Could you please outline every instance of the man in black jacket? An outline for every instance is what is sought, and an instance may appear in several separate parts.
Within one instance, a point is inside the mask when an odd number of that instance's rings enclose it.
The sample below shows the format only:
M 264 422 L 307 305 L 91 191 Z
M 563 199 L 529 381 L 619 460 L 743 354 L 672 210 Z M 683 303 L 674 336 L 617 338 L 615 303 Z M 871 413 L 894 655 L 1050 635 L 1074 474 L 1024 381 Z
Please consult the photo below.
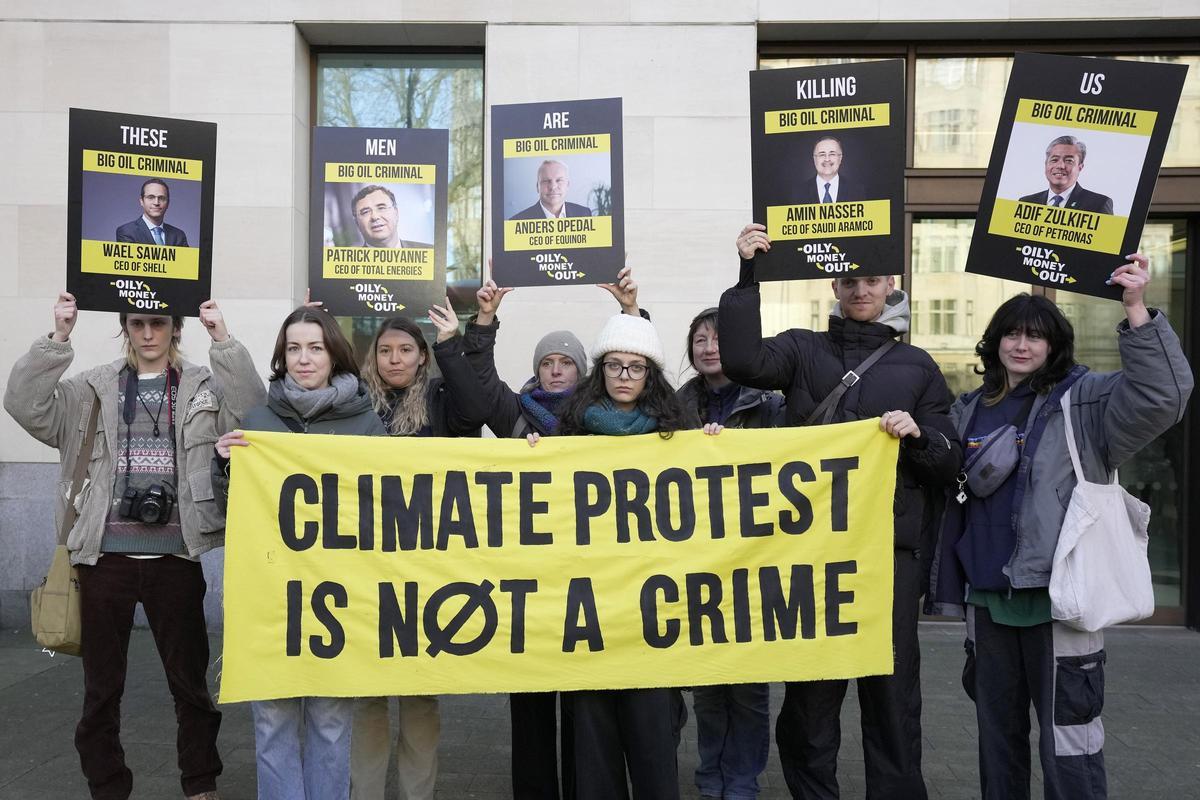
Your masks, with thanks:
M 762 338 L 759 287 L 753 274 L 755 252 L 771 249 L 764 225 L 746 225 L 736 241 L 742 262 L 740 283 L 722 294 L 718 313 L 724 374 L 737 383 L 763 389 L 782 389 L 786 397 L 786 425 L 810 424 L 811 412 L 845 379 L 853 383 L 822 422 L 841 422 L 880 417 L 880 428 L 901 439 L 894 510 L 895 568 L 893 613 L 894 675 L 858 678 L 868 797 L 878 800 L 924 800 L 927 796 L 921 772 L 921 707 L 917 621 L 926 573 L 922 550 L 928 553 L 932 511 L 929 502 L 959 469 L 962 453 L 948 415 L 951 395 L 937 365 L 925 350 L 899 342 L 860 377 L 853 372 L 877 349 L 909 330 L 909 300 L 890 277 L 843 277 L 832 281 L 837 302 L 826 333 L 795 329 L 767 338 Z M 829 800 L 839 797 L 836 770 L 840 737 L 839 716 L 848 681 L 830 680 L 787 684 L 784 704 L 777 722 L 776 737 L 785 779 L 794 798 Z

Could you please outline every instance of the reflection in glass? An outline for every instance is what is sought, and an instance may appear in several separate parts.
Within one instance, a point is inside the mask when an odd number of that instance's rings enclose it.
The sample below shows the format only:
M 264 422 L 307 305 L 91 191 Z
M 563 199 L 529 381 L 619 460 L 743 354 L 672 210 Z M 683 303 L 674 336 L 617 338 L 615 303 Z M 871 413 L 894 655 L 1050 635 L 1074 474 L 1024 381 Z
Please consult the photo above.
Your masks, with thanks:
M 928 351 L 938 363 L 954 396 L 980 386 L 980 377 L 973 372 L 977 361 L 974 350 L 993 311 L 1005 300 L 1017 293 L 1030 290 L 1028 285 L 963 272 L 975 221 L 969 219 L 918 219 L 913 222 L 912 251 L 912 343 Z
M 1176 112 L 1164 155 L 1162 167 L 1200 166 L 1200 55 L 1141 54 L 1118 57 L 1125 60 L 1182 64 L 1189 66 L 1180 102 Z
M 957 58 L 919 58 L 916 63 L 915 94 L 914 166 L 920 168 L 985 168 L 989 159 L 1012 63 L 1012 57 Z
M 1119 468 L 1120 481 L 1127 490 L 1151 506 L 1149 551 L 1158 606 L 1180 606 L 1182 602 L 1181 570 L 1183 539 L 1181 524 L 1182 486 L 1180 482 L 1184 462 L 1182 426 L 1176 425 Z M 1176 333 L 1182 335 L 1184 323 L 1184 274 L 1187 244 L 1186 223 L 1181 221 L 1152 221 L 1145 226 L 1139 250 L 1150 257 L 1151 281 L 1146 292 L 1146 304 L 1165 313 Z M 1075 328 L 1076 360 L 1098 372 L 1120 370 L 1116 325 L 1126 318 L 1119 302 L 1059 291 L 1058 304 Z

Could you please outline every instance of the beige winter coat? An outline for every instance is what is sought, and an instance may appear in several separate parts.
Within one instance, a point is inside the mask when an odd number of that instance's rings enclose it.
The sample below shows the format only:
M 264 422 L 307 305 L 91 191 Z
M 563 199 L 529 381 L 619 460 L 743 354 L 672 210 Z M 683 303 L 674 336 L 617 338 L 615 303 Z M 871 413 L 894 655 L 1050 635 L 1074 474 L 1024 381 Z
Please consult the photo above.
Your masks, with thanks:
M 75 502 L 79 515 L 67 538 L 72 563 L 94 565 L 99 557 L 105 521 L 111 506 L 117 453 L 122 444 L 118 439 L 118 377 L 126 362 L 122 359 L 61 379 L 75 356 L 70 342 L 59 343 L 48 336 L 39 338 L 13 367 L 4 398 L 4 408 L 32 437 L 59 450 L 61 470 L 57 487 L 56 526 L 61 523 L 71 491 L 71 478 L 94 401 L 99 397 L 101 409 L 86 478 Z M 215 442 L 221 433 L 234 429 L 248 410 L 265 402 L 265 389 L 246 348 L 231 337 L 210 346 L 211 369 L 184 361 L 176 402 L 176 442 L 179 510 L 183 537 L 190 558 L 197 559 L 202 553 L 223 545 L 225 519 L 215 500 L 210 468 Z

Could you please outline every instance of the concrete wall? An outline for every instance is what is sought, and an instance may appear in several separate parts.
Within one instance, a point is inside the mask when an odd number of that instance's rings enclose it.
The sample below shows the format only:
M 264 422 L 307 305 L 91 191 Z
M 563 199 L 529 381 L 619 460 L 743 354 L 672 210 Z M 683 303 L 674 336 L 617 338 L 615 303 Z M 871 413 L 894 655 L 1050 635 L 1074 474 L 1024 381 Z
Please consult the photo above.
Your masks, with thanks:
M 303 295 L 305 284 L 311 44 L 454 44 L 481 40 L 485 47 L 485 103 L 618 96 L 624 97 L 628 259 L 665 343 L 670 366 L 683 366 L 686 323 L 736 278 L 731 239 L 750 214 L 747 71 L 754 68 L 759 38 L 793 38 L 826 22 L 855 23 L 871 38 L 890 23 L 964 21 L 1003 25 L 1038 19 L 1046 6 L 1027 0 L 962 3 L 853 0 L 835 4 L 773 0 L 457 0 L 414 0 L 353 6 L 326 0 L 214 0 L 165 4 L 131 0 L 6 1 L 0 15 L 0 303 L 0 390 L 6 386 L 8 366 L 51 326 L 51 305 L 64 283 L 67 110 L 71 106 L 214 121 L 219 124 L 213 289 L 234 335 L 246 343 L 264 370 L 277 323 Z M 51 499 L 57 456 L 0 414 L 0 625 L 27 625 L 27 592 L 44 573 L 53 541 Z M 544 331 L 569 326 L 587 343 L 616 308 L 604 291 L 587 286 L 515 291 L 505 302 L 498 362 L 502 377 L 515 384 L 528 377 L 531 348 Z M 1091 0 L 1058 4 L 1054 12 L 1064 18 L 1149 19 L 1195 15 L 1195 0 L 1130 3 Z M 73 337 L 78 368 L 117 357 L 113 315 L 83 312 Z M 205 364 L 207 335 L 191 320 L 183 333 L 188 358 Z M 205 559 L 211 582 L 210 610 L 219 615 L 221 564 L 219 556 Z

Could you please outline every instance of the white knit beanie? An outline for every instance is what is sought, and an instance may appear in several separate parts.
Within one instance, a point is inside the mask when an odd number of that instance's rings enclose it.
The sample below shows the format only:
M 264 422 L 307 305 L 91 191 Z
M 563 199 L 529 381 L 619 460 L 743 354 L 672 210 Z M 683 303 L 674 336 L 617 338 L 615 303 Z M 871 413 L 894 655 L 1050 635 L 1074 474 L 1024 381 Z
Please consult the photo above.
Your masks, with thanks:
M 665 358 L 661 340 L 651 322 L 639 316 L 618 313 L 609 319 L 594 342 L 590 350 L 590 356 L 596 360 L 611 352 L 625 352 L 643 356 L 653 362 L 661 369 L 665 369 Z

